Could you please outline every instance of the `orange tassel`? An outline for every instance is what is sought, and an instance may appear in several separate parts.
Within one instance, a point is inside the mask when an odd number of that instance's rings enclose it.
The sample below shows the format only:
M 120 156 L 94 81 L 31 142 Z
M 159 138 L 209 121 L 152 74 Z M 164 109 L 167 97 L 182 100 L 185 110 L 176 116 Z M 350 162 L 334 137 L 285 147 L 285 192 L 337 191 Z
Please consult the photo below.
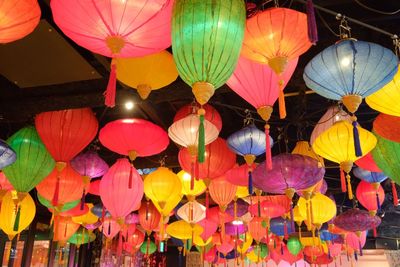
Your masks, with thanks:
M 346 185 L 345 175 L 343 170 L 341 168 L 340 170 L 340 174 L 341 188 L 342 192 L 347 192 Z
M 393 181 L 391 181 L 392 185 L 392 186 L 393 202 L 394 206 L 398 206 L 398 196 L 395 182 Z
M 113 63 L 111 63 L 111 67 L 109 79 L 106 91 L 104 92 L 105 100 L 105 104 L 107 107 L 111 107 L 111 108 L 115 106 L 116 86 L 116 65 Z
M 279 109 L 280 119 L 282 119 L 286 118 L 287 113 L 286 112 L 285 95 L 284 97 L 283 87 L 284 81 L 280 80 L 282 81 L 279 81 Z
M 265 126 L 266 144 L 266 161 L 267 171 L 272 169 L 272 155 L 271 151 L 270 136 L 269 137 L 270 132 L 270 128 L 269 124 L 266 124 Z

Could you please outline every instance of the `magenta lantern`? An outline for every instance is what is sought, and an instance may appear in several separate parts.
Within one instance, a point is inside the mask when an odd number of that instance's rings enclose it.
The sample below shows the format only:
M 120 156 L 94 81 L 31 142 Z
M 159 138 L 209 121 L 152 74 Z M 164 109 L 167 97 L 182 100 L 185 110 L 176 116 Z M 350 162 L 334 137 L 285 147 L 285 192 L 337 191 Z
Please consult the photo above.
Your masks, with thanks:
M 104 235 L 109 239 L 111 239 L 113 238 L 120 232 L 121 228 L 117 221 L 116 221 L 112 219 L 106 218 L 101 227 L 101 230 Z
M 76 156 L 71 162 L 71 166 L 80 174 L 87 177 L 92 178 L 100 177 L 104 175 L 107 171 L 109 167 L 107 163 L 99 156 L 97 152 L 89 150 Z
M 376 216 L 371 216 L 368 211 L 353 208 L 344 212 L 340 214 L 334 219 L 333 223 L 338 227 L 346 231 L 353 232 L 360 232 L 375 228 L 381 223 L 380 217 Z

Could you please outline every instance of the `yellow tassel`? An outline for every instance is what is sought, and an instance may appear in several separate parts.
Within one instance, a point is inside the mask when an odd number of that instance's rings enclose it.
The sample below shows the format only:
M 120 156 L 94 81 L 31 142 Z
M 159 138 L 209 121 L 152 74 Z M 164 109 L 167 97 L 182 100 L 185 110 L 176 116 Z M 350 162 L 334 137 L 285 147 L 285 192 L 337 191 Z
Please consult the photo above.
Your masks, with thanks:
M 353 193 L 350 178 L 351 180 L 351 177 L 348 173 L 346 176 L 347 182 L 348 196 L 351 201 L 353 198 Z
M 279 82 L 279 109 L 280 119 L 282 119 L 286 118 L 287 113 L 286 112 L 285 95 L 284 97 L 283 87 L 284 81 L 282 80 L 280 81 Z

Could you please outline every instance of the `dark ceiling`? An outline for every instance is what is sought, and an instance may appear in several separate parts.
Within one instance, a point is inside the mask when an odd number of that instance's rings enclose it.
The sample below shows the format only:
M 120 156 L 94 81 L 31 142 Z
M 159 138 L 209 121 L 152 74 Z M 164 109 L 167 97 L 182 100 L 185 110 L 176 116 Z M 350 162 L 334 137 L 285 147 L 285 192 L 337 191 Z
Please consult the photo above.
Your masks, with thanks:
M 112 109 L 104 107 L 103 92 L 107 84 L 110 60 L 80 47 L 63 35 L 53 21 L 48 1 L 39 0 L 42 11 L 42 20 L 36 30 L 26 38 L 0 47 L 0 56 L 2 60 L 0 64 L 0 137 L 6 139 L 20 128 L 33 122 L 33 118 L 38 112 L 71 108 L 90 107 L 96 112 L 101 126 L 112 120 L 125 117 L 139 117 L 152 121 L 166 129 L 172 122 L 173 116 L 180 107 L 194 100 L 190 89 L 180 78 L 164 89 L 153 92 L 146 101 L 142 101 L 136 91 L 118 83 L 116 107 Z M 278 144 L 273 147 L 273 154 L 291 150 L 299 138 L 308 139 L 314 125 L 332 102 L 315 94 L 306 94 L 307 89 L 302 78 L 303 69 L 307 62 L 320 51 L 338 40 L 339 23 L 334 16 L 321 11 L 316 12 L 319 35 L 319 42 L 300 58 L 297 69 L 284 92 L 295 95 L 286 97 L 288 112 L 286 120 L 279 120 L 276 108 L 271 120 L 271 135 Z M 381 14 L 399 9 L 399 0 L 386 1 L 366 0 L 313 0 L 315 4 L 395 34 L 400 24 L 400 13 L 389 15 Z M 226 85 L 217 90 L 210 102 L 221 114 L 223 121 L 221 136 L 225 138 L 242 127 L 246 109 L 253 110 L 247 103 L 230 90 Z M 389 48 L 393 47 L 391 37 L 350 22 L 353 38 L 378 43 Z M 389 227 L 381 227 L 380 232 L 383 236 L 396 237 L 400 235 L 400 221 L 394 218 L 400 217 L 400 210 L 396 210 L 390 202 L 386 200 L 384 225 Z M 178 167 L 177 157 L 178 147 L 171 143 L 164 155 L 136 160 L 136 166 L 140 168 L 158 166 L 160 157 L 167 154 L 166 164 L 171 167 Z M 363 104 L 357 114 L 362 126 L 369 129 L 377 113 Z M 327 179 L 331 193 L 338 193 L 339 184 L 338 169 L 332 164 L 328 164 Z M 279 0 L 280 5 L 304 11 L 305 7 L 301 0 Z M 100 155 L 111 164 L 119 156 L 100 146 Z M 135 108 L 131 111 L 126 111 L 123 105 L 126 100 L 135 101 Z M 271 1 L 253 0 L 259 8 L 271 6 Z M 368 10 L 358 3 L 383 11 L 379 13 Z M 254 112 L 258 126 L 262 127 L 262 122 Z M 391 186 L 386 185 L 388 193 Z M 337 200 L 343 198 L 339 194 Z

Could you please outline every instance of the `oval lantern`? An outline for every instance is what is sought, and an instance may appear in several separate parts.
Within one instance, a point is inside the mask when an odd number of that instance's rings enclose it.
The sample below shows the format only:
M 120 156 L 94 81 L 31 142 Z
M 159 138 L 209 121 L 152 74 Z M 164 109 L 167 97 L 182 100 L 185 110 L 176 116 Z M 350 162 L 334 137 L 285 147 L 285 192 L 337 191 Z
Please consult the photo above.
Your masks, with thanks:
M 266 234 L 266 230 L 263 226 L 263 219 L 259 217 L 254 217 L 248 224 L 248 230 L 251 235 L 256 242 L 258 243 L 263 239 Z
M 206 207 L 202 205 L 196 201 L 189 201 L 177 210 L 177 215 L 182 219 L 187 222 L 191 224 L 196 223 L 206 218 Z
M 203 228 L 200 226 L 196 224 L 193 227 L 188 223 L 182 220 L 180 220 L 172 223 L 167 226 L 166 231 L 169 235 L 173 237 L 178 239 L 185 240 L 191 239 L 193 235 L 199 235 L 203 232 Z
M 118 70 L 117 75 L 118 80 L 132 88 L 136 89 L 141 98 L 145 100 L 153 90 L 161 89 L 175 81 L 178 76 L 178 74 L 172 54 L 165 50 L 160 52 L 141 57 L 123 58 L 119 58 L 115 59 L 116 69 Z
M 0 43 L 7 43 L 15 41 L 25 37 L 29 34 L 35 29 L 39 22 L 41 15 L 41 10 L 37 0 L 21 0 L 17 1 L 5 1 L 1 4 L 0 11 L 2 15 L 0 26 Z
M 226 172 L 224 176 L 226 180 L 233 184 L 237 185 L 239 187 L 245 187 L 246 189 L 246 193 L 248 196 L 249 174 L 249 166 L 246 164 L 239 165 L 241 166 L 236 165 L 232 168 Z M 258 166 L 255 162 L 253 165 L 252 163 L 251 169 L 253 170 Z
M 57 0 L 51 2 L 51 7 L 55 23 L 63 32 L 66 35 L 79 45 L 93 52 L 107 57 L 116 58 L 137 57 L 151 54 L 165 49 L 170 46 L 171 42 L 170 35 L 170 23 L 164 23 L 170 21 L 172 5 L 174 1 L 166 0 L 158 0 L 147 2 L 134 3 L 130 1 L 116 1 L 110 2 L 103 0 L 99 2 L 87 2 L 83 3 L 78 0 Z M 110 80 L 106 92 L 106 100 L 105 104 L 110 107 L 115 106 L 116 67 L 114 63 L 111 63 L 111 67 Z M 82 18 L 77 20 L 74 18 Z
M 140 230 L 136 229 L 134 233 L 130 236 L 129 236 L 127 241 L 125 244 L 125 246 L 129 246 L 133 252 L 137 251 L 143 243 L 144 241 L 145 235 Z
M 372 216 L 366 211 L 353 208 L 344 212 L 340 214 L 334 219 L 333 223 L 338 227 L 346 231 L 351 232 L 360 232 L 364 231 L 378 227 L 381 222 L 381 218 L 377 216 Z
M 100 194 L 101 200 L 114 219 L 122 220 L 131 212 L 139 208 L 140 202 L 143 196 L 143 183 L 142 179 L 134 167 L 133 169 L 127 158 L 120 158 L 115 164 L 111 166 L 107 173 L 102 177 L 100 184 Z M 129 189 L 128 183 L 132 185 Z
M 400 143 L 400 133 L 399 135 L 400 127 L 400 118 L 395 116 L 385 114 L 381 113 L 375 119 L 373 123 L 373 132 L 384 138 L 394 142 Z
M 222 119 L 219 113 L 214 107 L 209 104 L 206 104 L 201 107 L 206 111 L 204 119 L 210 122 L 215 126 L 217 127 L 219 133 L 221 131 L 222 127 Z M 193 103 L 185 105 L 179 109 L 175 115 L 173 120 L 174 122 L 179 120 L 191 114 L 197 114 L 198 109 L 200 109 L 200 105 L 197 103 L 193 102 Z
M 353 173 L 355 176 L 363 181 L 374 184 L 379 184 L 384 181 L 388 178 L 387 175 L 382 172 L 374 172 L 367 170 L 364 169 L 360 167 L 356 167 L 358 168 L 353 169 Z
M 138 211 L 139 217 L 139 222 L 142 227 L 147 233 L 148 235 L 159 226 L 160 222 L 161 216 L 159 212 L 152 202 L 146 201 L 146 203 L 142 203 L 141 207 L 139 209 L 139 213 Z
M 80 226 L 81 225 L 72 221 L 71 217 L 69 217 L 55 216 L 54 221 L 54 233 L 53 240 L 62 244 L 66 244 L 65 243 L 79 228 Z
M 104 175 L 108 171 L 109 167 L 107 163 L 102 159 L 96 151 L 87 150 L 87 152 L 81 153 L 75 157 L 71 160 L 71 167 L 81 175 L 84 176 L 91 178 L 89 179 L 100 177 Z
M 380 209 L 383 202 L 385 198 L 385 194 L 383 188 L 379 185 L 381 184 L 373 184 L 363 181 L 361 181 L 358 185 L 356 191 L 357 200 L 361 203 L 361 205 L 367 209 L 373 217 Z
M 365 154 L 369 152 L 375 147 L 377 140 L 373 134 L 357 125 L 356 128 L 358 138 L 354 138 L 354 127 L 348 121 L 338 121 L 332 126 L 317 137 L 312 146 L 312 147 L 317 154 L 329 160 L 340 164 L 341 176 L 340 174 L 342 192 L 348 191 L 348 197 L 352 200 L 353 196 L 349 173 L 353 165 L 353 162 Z M 346 173 L 347 189 L 346 188 L 346 184 L 344 172 Z
M 112 239 L 120 232 L 121 228 L 120 224 L 116 221 L 112 219 L 108 218 L 104 219 L 104 220 L 100 229 L 102 233 L 106 236 L 107 239 Z
M 47 176 L 53 170 L 55 163 L 51 156 L 46 149 L 34 127 L 27 127 L 22 129 L 21 129 L 9 138 L 7 142 L 10 146 L 17 154 L 17 160 L 11 165 L 10 165 L 2 170 L 15 189 L 20 192 L 29 192 Z
M 206 186 L 203 180 L 199 180 L 195 179 L 194 180 L 193 188 L 191 190 L 191 182 L 192 180 L 191 175 L 183 170 L 181 170 L 177 175 L 179 178 L 181 182 L 182 186 L 182 194 L 186 196 L 187 196 L 188 200 L 192 200 L 197 196 L 202 194 L 206 190 Z
M 226 209 L 229 203 L 234 200 L 236 194 L 237 186 L 230 183 L 223 178 L 218 178 L 220 179 L 215 179 L 211 181 L 208 189 L 211 197 L 219 206 L 223 213 Z
M 28 227 L 35 217 L 36 209 L 34 201 L 31 196 L 27 193 L 18 193 L 15 191 L 8 191 L 4 196 L 1 203 L 0 218 L 0 229 L 7 235 L 11 241 L 14 237 Z
M 308 226 L 315 226 L 314 231 L 316 227 L 316 229 L 320 229 L 323 223 L 327 222 L 336 216 L 336 203 L 328 197 L 320 193 L 316 193 L 308 200 L 302 197 L 299 199 L 298 204 L 299 210 L 301 217 L 305 218 Z

